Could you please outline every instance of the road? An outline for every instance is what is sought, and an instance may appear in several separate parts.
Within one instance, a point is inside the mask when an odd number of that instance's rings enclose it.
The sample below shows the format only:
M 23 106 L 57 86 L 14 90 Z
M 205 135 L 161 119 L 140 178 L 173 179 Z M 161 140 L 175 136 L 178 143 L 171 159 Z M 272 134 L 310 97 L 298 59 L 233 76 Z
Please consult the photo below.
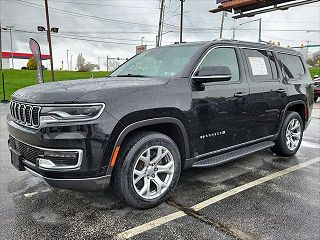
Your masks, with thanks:
M 8 109 L 8 104 L 0 104 L 0 184 L 0 239 L 124 239 L 128 237 L 132 239 L 164 239 L 168 240 L 195 239 L 320 239 L 320 180 L 320 103 L 316 103 L 313 113 L 313 119 L 308 129 L 305 133 L 301 148 L 295 156 L 288 158 L 284 158 L 273 155 L 269 149 L 217 167 L 208 169 L 190 169 L 183 172 L 178 187 L 170 200 L 155 208 L 141 211 L 130 208 L 119 201 L 111 188 L 102 193 L 84 193 L 55 189 L 50 187 L 40 179 L 34 177 L 25 172 L 18 172 L 11 166 L 9 152 L 7 148 L 7 138 L 8 134 L 5 120 Z

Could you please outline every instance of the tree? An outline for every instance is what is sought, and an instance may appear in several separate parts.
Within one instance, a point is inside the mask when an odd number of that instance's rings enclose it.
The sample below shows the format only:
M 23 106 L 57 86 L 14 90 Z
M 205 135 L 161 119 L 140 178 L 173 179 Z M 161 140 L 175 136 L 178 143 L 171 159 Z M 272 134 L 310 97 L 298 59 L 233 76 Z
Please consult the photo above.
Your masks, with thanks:
M 307 59 L 307 63 L 312 66 L 319 66 L 320 64 L 320 51 L 316 51 L 318 52 L 313 53 L 311 57 Z
M 85 58 L 81 55 L 83 54 L 79 54 L 77 58 L 76 68 L 80 71 L 81 67 L 82 69 L 85 64 Z
M 30 58 L 28 61 L 27 65 L 27 69 L 32 70 L 36 70 L 37 68 L 37 63 L 35 58 Z
M 77 64 L 76 66 L 79 72 L 89 72 L 95 70 L 93 69 L 97 69 L 100 67 L 96 64 L 94 64 L 90 62 L 86 62 L 84 56 L 83 58 L 82 54 L 79 54 L 77 60 Z

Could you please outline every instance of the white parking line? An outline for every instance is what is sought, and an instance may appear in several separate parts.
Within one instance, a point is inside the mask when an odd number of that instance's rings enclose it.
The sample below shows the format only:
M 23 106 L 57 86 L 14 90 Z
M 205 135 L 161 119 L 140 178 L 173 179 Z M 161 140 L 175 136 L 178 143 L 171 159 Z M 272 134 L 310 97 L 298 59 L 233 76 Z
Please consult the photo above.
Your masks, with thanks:
M 313 159 L 308 161 L 294 166 L 274 173 L 256 180 L 240 186 L 218 195 L 207 200 L 194 205 L 191 209 L 198 211 L 224 199 L 246 190 L 254 187 L 261 184 L 269 181 L 273 179 L 278 178 L 285 175 L 313 164 L 320 162 L 320 157 Z M 118 234 L 116 236 L 117 239 L 127 239 L 147 231 L 164 224 L 182 217 L 187 215 L 183 211 L 179 211 L 165 216 L 146 223 L 125 231 Z

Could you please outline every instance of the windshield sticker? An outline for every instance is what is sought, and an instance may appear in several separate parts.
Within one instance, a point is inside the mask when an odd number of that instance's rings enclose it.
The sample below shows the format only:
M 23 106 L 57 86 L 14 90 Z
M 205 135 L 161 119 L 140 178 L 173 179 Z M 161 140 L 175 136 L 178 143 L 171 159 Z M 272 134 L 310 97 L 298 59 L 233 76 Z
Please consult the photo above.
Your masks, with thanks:
M 266 65 L 264 58 L 258 57 L 249 57 L 250 65 L 251 65 L 252 73 L 255 76 L 268 75 L 268 73 Z

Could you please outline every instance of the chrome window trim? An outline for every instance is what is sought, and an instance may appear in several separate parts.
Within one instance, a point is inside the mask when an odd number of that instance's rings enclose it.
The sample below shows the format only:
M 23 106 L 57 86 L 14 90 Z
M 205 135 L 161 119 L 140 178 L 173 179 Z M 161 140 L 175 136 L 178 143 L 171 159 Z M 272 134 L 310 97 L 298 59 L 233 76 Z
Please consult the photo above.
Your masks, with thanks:
M 47 170 L 51 171 L 60 170 L 76 170 L 80 169 L 82 163 L 83 157 L 83 150 L 81 149 L 55 149 L 45 148 L 29 144 L 17 139 L 11 135 L 9 133 L 9 137 L 10 136 L 17 141 L 22 143 L 28 146 L 38 149 L 42 151 L 64 152 L 77 152 L 78 154 L 78 160 L 76 165 L 72 165 L 64 167 L 59 167 L 45 168 L 38 166 L 37 167 L 42 170 Z M 35 164 L 30 163 L 28 160 L 24 159 L 26 161 L 23 161 L 31 164 L 32 167 Z M 19 148 L 18 150 L 20 151 Z M 37 159 L 38 161 L 38 158 Z
M 239 46 L 223 45 L 218 45 L 220 46 L 215 46 L 209 49 L 206 53 L 202 58 L 201 60 L 197 65 L 197 66 L 193 72 L 191 76 L 191 78 L 197 77 L 195 75 L 199 68 L 202 63 L 209 53 L 214 50 L 218 48 L 231 48 L 235 50 L 236 57 L 238 65 L 239 75 L 239 80 L 235 81 L 232 81 L 232 83 L 240 83 L 242 81 L 241 78 L 241 71 L 240 66 L 239 57 L 236 51 L 236 50 L 238 47 Z M 208 78 L 207 76 L 206 78 Z M 218 81 L 217 83 L 219 83 Z

